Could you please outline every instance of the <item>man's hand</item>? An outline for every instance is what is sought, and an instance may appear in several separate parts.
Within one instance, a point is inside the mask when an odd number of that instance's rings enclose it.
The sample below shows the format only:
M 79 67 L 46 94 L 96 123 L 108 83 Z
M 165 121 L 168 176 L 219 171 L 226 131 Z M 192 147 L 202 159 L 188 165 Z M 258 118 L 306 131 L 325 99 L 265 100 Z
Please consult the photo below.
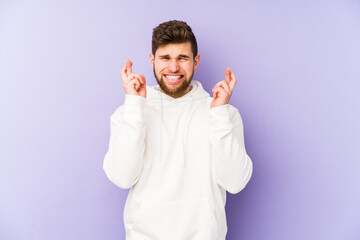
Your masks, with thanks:
M 236 83 L 236 79 L 234 73 L 230 70 L 229 66 L 225 71 L 225 80 L 223 80 L 219 82 L 214 86 L 212 90 L 213 94 L 213 100 L 211 103 L 210 108 L 211 108 L 223 105 L 228 104 L 233 90 Z
M 139 74 L 132 73 L 132 67 L 133 63 L 129 60 L 127 60 L 127 61 L 123 68 L 121 72 L 121 76 L 123 81 L 123 86 L 125 93 L 125 94 L 142 96 L 142 97 L 146 98 L 146 82 L 145 78 L 143 74 L 139 75 Z

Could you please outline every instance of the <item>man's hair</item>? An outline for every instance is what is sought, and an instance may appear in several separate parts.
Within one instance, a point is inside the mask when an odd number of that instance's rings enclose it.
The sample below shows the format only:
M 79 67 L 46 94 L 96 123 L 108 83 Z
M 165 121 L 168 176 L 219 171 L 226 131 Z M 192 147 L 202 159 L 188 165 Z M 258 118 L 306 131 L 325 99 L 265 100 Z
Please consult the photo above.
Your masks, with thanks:
M 176 20 L 165 22 L 160 24 L 160 25 L 153 29 L 152 40 L 152 51 L 153 55 L 155 55 L 157 48 L 172 43 L 180 43 L 191 42 L 191 49 L 194 57 L 194 59 L 198 51 L 196 38 L 192 31 L 191 27 L 185 22 Z

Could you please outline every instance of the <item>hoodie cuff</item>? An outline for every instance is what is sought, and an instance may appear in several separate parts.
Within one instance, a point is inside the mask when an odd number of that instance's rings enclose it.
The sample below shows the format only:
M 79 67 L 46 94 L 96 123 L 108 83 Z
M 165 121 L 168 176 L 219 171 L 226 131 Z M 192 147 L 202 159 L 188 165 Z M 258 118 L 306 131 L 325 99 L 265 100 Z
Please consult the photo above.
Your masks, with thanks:
M 124 108 L 124 120 L 127 121 L 131 122 L 142 123 L 143 121 L 143 111 L 146 100 L 144 97 L 135 95 L 125 95 Z
M 211 123 L 222 128 L 231 128 L 232 126 L 231 122 L 230 109 L 230 105 L 228 104 L 227 104 L 220 106 L 211 108 L 210 111 L 210 113 Z

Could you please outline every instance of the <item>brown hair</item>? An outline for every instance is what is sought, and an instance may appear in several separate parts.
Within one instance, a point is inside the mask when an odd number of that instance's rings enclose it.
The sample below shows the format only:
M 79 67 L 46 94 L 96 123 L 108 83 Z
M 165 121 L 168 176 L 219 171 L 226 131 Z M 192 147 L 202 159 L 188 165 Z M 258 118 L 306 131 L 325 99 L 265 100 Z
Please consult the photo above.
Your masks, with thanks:
M 194 58 L 197 54 L 198 51 L 197 46 L 197 42 L 195 36 L 192 31 L 191 27 L 185 22 L 176 20 L 165 22 L 160 24 L 160 25 L 153 29 L 152 40 L 152 53 L 155 55 L 156 50 L 160 47 L 170 43 L 180 43 L 191 42 L 191 48 Z

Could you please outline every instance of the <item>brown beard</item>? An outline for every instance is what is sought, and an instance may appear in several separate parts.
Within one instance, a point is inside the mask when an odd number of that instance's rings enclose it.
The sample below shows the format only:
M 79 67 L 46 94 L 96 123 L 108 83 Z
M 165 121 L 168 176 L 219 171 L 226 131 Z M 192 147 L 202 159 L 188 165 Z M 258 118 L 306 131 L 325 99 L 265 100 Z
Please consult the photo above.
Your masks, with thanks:
M 194 70 L 189 78 L 190 79 L 185 79 L 179 87 L 173 90 L 168 88 L 166 85 L 164 80 L 162 76 L 160 77 L 157 76 L 155 72 L 155 64 L 153 64 L 153 72 L 157 82 L 162 91 L 166 94 L 170 96 L 175 98 L 179 96 L 182 96 L 183 94 L 188 88 L 190 84 L 193 77 L 194 72 Z

